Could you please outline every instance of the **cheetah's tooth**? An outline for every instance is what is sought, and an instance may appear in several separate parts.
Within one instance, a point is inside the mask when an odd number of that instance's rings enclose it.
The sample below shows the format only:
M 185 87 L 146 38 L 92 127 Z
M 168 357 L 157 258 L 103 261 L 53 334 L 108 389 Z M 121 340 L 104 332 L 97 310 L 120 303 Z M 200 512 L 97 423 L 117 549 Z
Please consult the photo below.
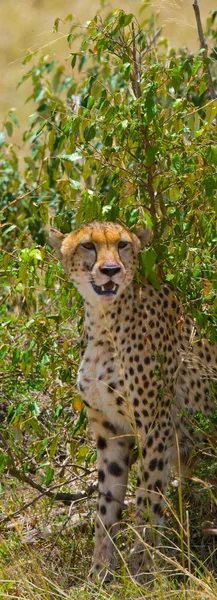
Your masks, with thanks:
M 113 288 L 111 288 L 111 291 L 116 291 L 117 287 L 117 286 L 114 282 Z M 101 289 L 103 292 L 106 291 L 104 285 L 103 286 L 102 284 Z

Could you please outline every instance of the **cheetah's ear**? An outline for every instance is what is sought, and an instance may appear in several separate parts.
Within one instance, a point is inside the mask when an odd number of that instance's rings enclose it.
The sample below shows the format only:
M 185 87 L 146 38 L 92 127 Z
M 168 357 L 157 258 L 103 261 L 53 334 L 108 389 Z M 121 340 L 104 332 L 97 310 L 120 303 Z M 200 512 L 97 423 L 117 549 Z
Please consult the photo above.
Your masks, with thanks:
M 57 257 L 60 259 L 62 258 L 61 248 L 65 235 L 53 228 L 51 228 L 49 232 L 49 241 L 51 245 L 54 249 Z
M 153 235 L 153 233 L 147 226 L 145 229 L 141 227 L 137 227 L 139 228 L 136 228 L 135 233 L 138 238 L 140 241 L 141 246 L 142 250 L 146 245 L 148 245 Z

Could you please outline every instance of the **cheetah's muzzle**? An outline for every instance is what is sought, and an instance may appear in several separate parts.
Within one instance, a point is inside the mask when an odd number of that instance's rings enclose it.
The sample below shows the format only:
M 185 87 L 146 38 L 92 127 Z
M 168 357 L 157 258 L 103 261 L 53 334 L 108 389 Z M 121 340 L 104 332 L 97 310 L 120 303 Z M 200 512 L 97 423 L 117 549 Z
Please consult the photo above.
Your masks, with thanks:
M 91 281 L 92 286 L 95 292 L 99 295 L 109 296 L 114 295 L 116 294 L 119 286 L 111 280 L 108 281 L 108 282 L 100 286 L 97 285 L 92 282 L 94 281 Z

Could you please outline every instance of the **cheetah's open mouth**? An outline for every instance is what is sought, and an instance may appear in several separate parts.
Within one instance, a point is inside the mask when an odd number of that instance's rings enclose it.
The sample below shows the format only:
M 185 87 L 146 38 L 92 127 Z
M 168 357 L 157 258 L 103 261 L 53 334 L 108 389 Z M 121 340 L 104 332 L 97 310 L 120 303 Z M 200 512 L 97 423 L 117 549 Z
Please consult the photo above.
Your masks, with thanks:
M 111 280 L 108 281 L 108 282 L 100 286 L 98 286 L 92 282 L 92 286 L 94 290 L 98 295 L 102 295 L 107 296 L 115 295 L 117 291 L 119 286 Z

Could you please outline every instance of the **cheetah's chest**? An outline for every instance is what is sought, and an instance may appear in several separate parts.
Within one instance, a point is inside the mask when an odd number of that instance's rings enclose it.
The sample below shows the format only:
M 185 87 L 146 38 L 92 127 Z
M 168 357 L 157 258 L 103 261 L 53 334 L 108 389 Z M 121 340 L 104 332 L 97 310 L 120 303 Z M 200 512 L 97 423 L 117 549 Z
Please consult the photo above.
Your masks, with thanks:
M 117 358 L 106 343 L 105 347 L 89 345 L 85 351 L 83 359 L 80 366 L 77 380 L 79 392 L 85 403 L 93 409 L 103 412 L 110 420 L 123 428 L 127 431 L 131 430 L 130 422 L 132 421 L 132 410 L 128 392 L 124 382 L 125 378 L 123 370 Z

